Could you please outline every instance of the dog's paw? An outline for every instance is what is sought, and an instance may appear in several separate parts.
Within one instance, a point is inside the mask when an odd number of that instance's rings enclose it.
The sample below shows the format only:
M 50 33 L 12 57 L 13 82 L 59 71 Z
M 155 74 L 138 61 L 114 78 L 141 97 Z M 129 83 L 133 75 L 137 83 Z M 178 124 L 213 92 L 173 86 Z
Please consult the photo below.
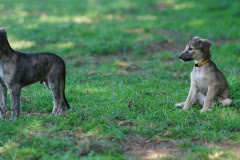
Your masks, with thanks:
M 62 115 L 66 112 L 66 108 L 60 107 L 55 107 L 52 112 L 51 114 L 54 115 Z
M 200 113 L 205 113 L 203 112 L 211 111 L 211 109 L 204 109 L 204 108 L 200 110 Z
M 7 116 L 4 116 L 0 114 L 0 119 L 3 119 Z
M 185 103 L 184 102 L 181 102 L 174 105 L 176 106 L 174 107 L 181 108 L 183 107 Z
M 176 106 L 175 107 L 179 108 L 184 107 L 178 103 L 174 105 Z
M 184 109 L 185 111 L 189 109 L 189 107 L 183 107 L 183 111 Z
M 12 121 L 16 121 L 17 119 L 17 117 L 15 115 L 13 118 L 13 116 L 8 120 Z

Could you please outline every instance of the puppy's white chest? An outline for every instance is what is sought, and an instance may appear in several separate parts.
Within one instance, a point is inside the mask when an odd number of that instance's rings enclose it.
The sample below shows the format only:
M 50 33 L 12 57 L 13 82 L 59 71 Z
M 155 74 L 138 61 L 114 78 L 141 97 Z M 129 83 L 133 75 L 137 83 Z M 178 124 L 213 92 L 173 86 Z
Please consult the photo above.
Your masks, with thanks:
M 207 94 L 208 86 L 208 80 L 206 76 L 205 77 L 204 73 L 200 72 L 196 73 L 191 77 L 194 79 L 194 80 L 196 84 L 198 89 L 199 89 L 201 93 L 205 95 Z

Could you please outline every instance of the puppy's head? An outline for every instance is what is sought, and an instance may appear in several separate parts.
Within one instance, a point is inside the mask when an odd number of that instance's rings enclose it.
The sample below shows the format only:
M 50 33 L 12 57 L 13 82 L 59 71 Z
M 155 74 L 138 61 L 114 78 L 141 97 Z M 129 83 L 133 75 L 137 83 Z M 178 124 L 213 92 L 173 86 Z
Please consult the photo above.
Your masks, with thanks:
M 200 38 L 201 37 L 193 37 L 193 39 L 189 41 L 184 50 L 178 57 L 184 61 L 201 60 L 210 58 L 210 54 L 209 50 L 211 45 L 211 42 L 209 40 Z

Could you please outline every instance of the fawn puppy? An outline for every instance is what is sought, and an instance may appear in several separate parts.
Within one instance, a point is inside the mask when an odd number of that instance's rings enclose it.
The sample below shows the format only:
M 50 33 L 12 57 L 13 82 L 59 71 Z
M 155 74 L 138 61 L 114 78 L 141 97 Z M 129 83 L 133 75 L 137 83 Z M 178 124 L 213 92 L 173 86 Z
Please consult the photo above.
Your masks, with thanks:
M 217 99 L 223 106 L 227 106 L 232 104 L 232 100 L 230 98 L 229 87 L 226 79 L 222 72 L 217 68 L 215 63 L 211 60 L 210 49 L 211 43 L 209 40 L 198 37 L 193 37 L 193 39 L 188 42 L 184 51 L 180 54 L 179 58 L 184 61 L 190 61 L 195 60 L 195 64 L 193 69 L 191 73 L 191 85 L 188 96 L 185 102 L 183 102 L 176 104 L 177 107 L 181 107 L 185 110 L 189 109 L 193 104 L 199 104 L 204 107 L 199 112 L 204 112 L 208 110 L 212 106 L 215 104 Z

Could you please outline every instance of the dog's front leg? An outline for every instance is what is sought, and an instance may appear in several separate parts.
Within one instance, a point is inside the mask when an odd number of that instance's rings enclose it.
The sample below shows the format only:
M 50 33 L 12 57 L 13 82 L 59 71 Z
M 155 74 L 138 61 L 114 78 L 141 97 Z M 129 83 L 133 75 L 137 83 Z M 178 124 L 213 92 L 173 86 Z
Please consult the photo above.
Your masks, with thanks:
M 20 111 L 20 99 L 21 87 L 16 85 L 9 87 L 10 92 L 11 106 L 11 116 L 10 120 L 16 120 L 19 115 Z
M 206 99 L 205 99 L 203 108 L 199 111 L 202 112 L 200 113 L 205 112 L 211 107 L 212 103 L 214 103 L 214 100 L 216 96 L 218 91 L 217 88 L 219 87 L 212 86 L 210 87 L 208 87 L 208 89 Z
M 5 118 L 6 116 L 6 108 L 7 94 L 7 87 L 2 83 L 4 82 L 0 81 L 0 119 Z
M 195 103 L 197 99 L 198 89 L 196 85 L 194 84 L 196 83 L 192 83 L 190 89 L 188 96 L 184 104 L 184 105 L 183 109 L 186 110 L 187 110 Z

